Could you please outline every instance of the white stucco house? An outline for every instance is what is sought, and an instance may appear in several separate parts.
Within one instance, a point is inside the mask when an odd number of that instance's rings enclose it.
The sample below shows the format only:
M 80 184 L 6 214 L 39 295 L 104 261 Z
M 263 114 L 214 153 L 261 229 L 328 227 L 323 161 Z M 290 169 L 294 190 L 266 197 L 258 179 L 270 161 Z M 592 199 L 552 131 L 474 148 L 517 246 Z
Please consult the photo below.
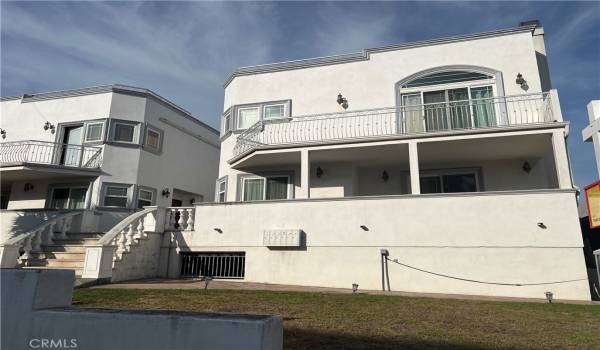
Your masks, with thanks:
M 88 234 L 74 237 L 64 244 L 84 243 L 100 236 L 122 219 L 145 206 L 181 207 L 212 199 L 214 195 L 214 180 L 217 176 L 219 152 L 218 131 L 197 119 L 185 110 L 150 90 L 122 85 L 112 85 L 71 90 L 3 97 L 0 103 L 0 158 L 2 242 L 12 239 L 46 221 L 67 213 L 79 213 L 76 220 L 84 222 L 83 232 L 73 227 L 71 231 Z M 38 266 L 70 266 L 80 268 L 83 263 L 83 254 L 59 254 L 53 251 L 45 256 L 62 261 L 49 263 L 40 253 Z M 61 246 L 54 250 L 67 249 Z
M 170 265 L 184 264 L 178 273 L 191 276 L 213 275 L 242 278 L 247 281 L 349 288 L 354 284 L 367 289 L 382 289 L 382 248 L 387 255 L 390 289 L 402 291 L 543 298 L 548 290 L 557 298 L 590 300 L 590 295 L 577 212 L 576 190 L 572 180 L 565 140 L 570 129 L 561 112 L 558 92 L 551 87 L 542 27 L 536 20 L 509 29 L 367 49 L 358 53 L 239 68 L 225 81 L 219 172 L 214 203 L 196 204 L 194 231 L 184 231 L 175 235 L 177 250 L 183 257 Z M 211 258 L 226 265 L 224 270 L 213 264 Z M 229 272 L 227 263 L 239 269 Z

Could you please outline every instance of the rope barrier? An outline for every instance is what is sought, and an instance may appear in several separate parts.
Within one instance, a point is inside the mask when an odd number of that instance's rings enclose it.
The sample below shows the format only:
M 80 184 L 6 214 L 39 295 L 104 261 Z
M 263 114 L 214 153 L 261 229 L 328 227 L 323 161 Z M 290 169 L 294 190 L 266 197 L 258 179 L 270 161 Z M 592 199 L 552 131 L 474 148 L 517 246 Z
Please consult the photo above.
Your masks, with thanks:
M 565 283 L 580 281 L 587 281 L 586 278 L 570 280 L 556 281 L 552 282 L 532 283 L 511 283 L 489 282 L 469 279 L 452 276 L 434 272 L 422 269 L 399 262 L 397 259 L 390 259 L 387 257 L 384 258 L 388 261 L 390 261 L 402 266 L 422 272 L 442 277 L 464 281 L 483 284 L 497 285 L 512 286 L 528 286 L 545 285 Z

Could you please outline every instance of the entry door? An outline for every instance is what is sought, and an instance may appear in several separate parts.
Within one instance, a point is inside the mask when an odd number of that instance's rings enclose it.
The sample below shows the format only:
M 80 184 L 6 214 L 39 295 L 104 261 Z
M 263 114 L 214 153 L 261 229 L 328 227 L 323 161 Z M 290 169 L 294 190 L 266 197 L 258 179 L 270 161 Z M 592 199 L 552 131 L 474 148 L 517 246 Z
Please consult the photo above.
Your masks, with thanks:
M 78 166 L 82 150 L 81 148 L 82 140 L 82 136 L 83 126 L 76 126 L 72 127 L 68 127 L 64 129 L 63 144 L 63 150 L 61 160 L 61 165 L 72 166 Z

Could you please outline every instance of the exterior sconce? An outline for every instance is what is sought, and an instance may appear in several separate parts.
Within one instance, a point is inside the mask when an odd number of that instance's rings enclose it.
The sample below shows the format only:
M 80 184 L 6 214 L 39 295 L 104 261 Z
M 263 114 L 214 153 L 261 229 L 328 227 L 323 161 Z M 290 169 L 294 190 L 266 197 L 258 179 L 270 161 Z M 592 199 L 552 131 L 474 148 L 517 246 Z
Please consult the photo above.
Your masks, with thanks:
M 384 182 L 387 182 L 389 180 L 389 176 L 387 172 L 387 171 L 384 170 L 382 174 L 382 178 Z
M 531 172 L 532 168 L 529 162 L 525 161 L 522 167 L 522 170 L 528 174 Z
M 50 130 L 53 135 L 55 131 L 55 126 L 48 121 L 46 121 L 43 127 L 44 130 Z
M 365 231 L 369 231 L 369 228 L 367 227 L 368 226 L 362 225 L 359 227 Z
M 195 201 L 195 199 L 193 198 L 191 199 L 190 200 L 190 204 L 193 205 L 194 205 Z
M 547 227 L 543 222 L 539 222 L 538 221 L 537 226 L 542 229 L 546 229 Z
M 337 98 L 336 102 L 340 105 L 345 109 L 349 108 L 348 107 L 348 103 L 347 99 L 343 97 L 341 93 L 339 93 L 337 97 Z
M 523 90 L 528 90 L 529 87 L 526 80 L 524 79 L 522 74 L 520 73 L 518 73 L 515 81 L 516 83 L 516 84 L 520 85 Z
M 553 293 L 549 291 L 547 292 L 545 292 L 546 299 L 547 299 L 549 303 L 552 303 L 553 299 Z
M 222 233 L 223 232 L 221 228 L 214 228 L 214 232 L 215 231 L 219 233 Z
M 30 183 L 25 183 L 24 188 L 24 192 L 26 192 L 30 191 L 34 189 L 34 185 L 33 185 Z
M 316 174 L 317 178 L 321 178 L 324 173 L 323 169 L 320 167 L 319 166 L 316 170 Z
M 353 283 L 352 286 L 352 292 L 355 293 L 357 292 L 359 285 L 357 283 Z
M 0 129 L 0 134 L 3 140 L 4 139 L 6 138 L 6 130 L 1 128 Z
M 170 192 L 168 188 L 164 188 L 166 189 L 163 189 L 161 193 L 162 195 L 163 196 L 167 198 L 170 196 Z

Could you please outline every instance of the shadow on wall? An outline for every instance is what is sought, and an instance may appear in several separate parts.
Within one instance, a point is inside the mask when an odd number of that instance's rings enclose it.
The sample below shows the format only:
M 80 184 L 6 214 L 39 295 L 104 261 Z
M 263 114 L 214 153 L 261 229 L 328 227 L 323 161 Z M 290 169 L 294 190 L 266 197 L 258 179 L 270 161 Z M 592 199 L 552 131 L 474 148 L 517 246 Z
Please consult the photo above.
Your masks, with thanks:
M 41 209 L 37 210 L 26 210 L 12 211 L 4 210 L 0 211 L 0 243 L 4 242 L 9 239 L 18 235 L 25 233 L 39 225 L 45 221 L 49 220 L 63 213 L 60 211 L 51 212 Z

